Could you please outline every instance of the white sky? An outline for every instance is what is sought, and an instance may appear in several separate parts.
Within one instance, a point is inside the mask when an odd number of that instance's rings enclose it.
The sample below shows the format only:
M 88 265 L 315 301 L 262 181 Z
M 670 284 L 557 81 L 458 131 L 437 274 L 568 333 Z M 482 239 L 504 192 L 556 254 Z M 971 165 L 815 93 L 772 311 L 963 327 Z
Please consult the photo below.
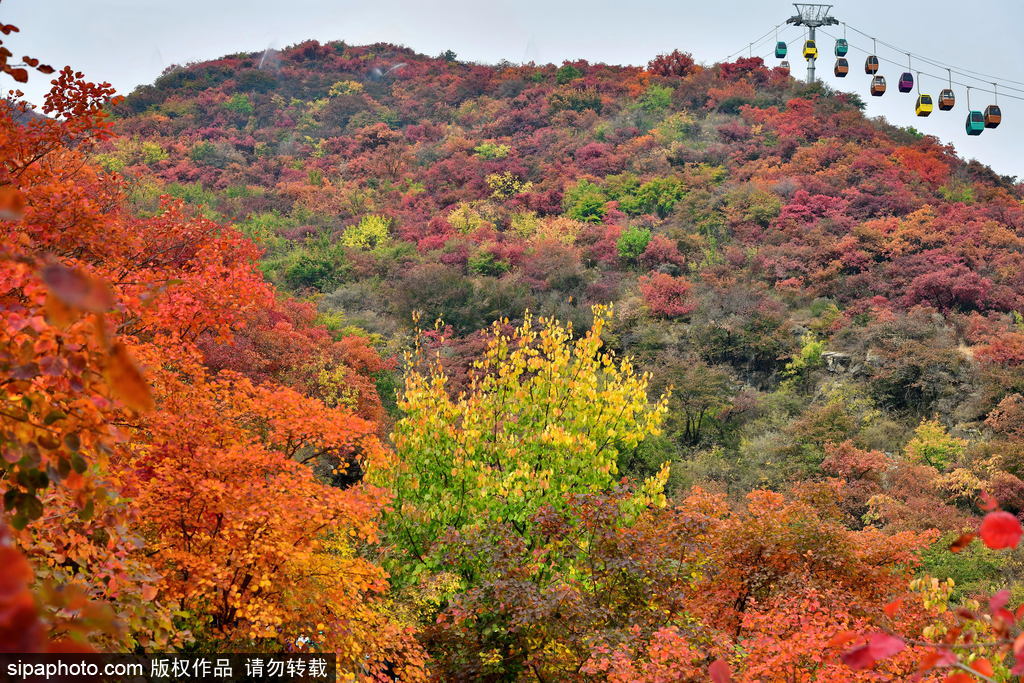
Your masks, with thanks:
M 29 53 L 58 68 L 69 63 L 92 79 L 109 81 L 125 95 L 139 84 L 152 82 L 167 65 L 209 59 L 235 52 L 287 46 L 310 38 L 362 44 L 381 41 L 402 44 L 431 56 L 452 48 L 461 59 L 491 63 L 501 60 L 551 62 L 580 58 L 619 64 L 644 64 L 657 54 L 676 48 L 693 53 L 698 61 L 709 63 L 723 59 L 795 13 L 790 3 L 771 0 L 696 1 L 692 0 L 328 0 L 1 0 L 0 22 L 17 24 L 23 31 L 4 40 L 18 56 Z M 855 28 L 908 51 L 967 70 L 993 74 L 1020 91 L 1005 93 L 1024 98 L 1024 63 L 1021 59 L 1024 3 L 1018 0 L 891 0 L 887 2 L 836 0 L 831 14 Z M 1001 97 L 1003 125 L 973 138 L 964 133 L 965 89 L 957 85 L 957 108 L 920 120 L 913 115 L 914 96 L 897 92 L 895 83 L 907 60 L 879 45 L 882 73 L 888 77 L 889 90 L 883 98 L 868 97 L 861 48 L 870 48 L 869 40 L 849 30 L 851 74 L 844 80 L 832 77 L 832 39 L 818 35 L 824 58 L 818 61 L 818 75 L 831 85 L 859 92 L 868 103 L 868 115 L 884 115 L 893 123 L 912 126 L 953 144 L 962 155 L 987 163 L 1001 174 L 1024 176 L 1024 101 Z M 781 35 L 796 52 L 803 37 L 788 26 Z M 38 76 L 26 91 L 37 102 L 47 80 Z M 925 76 L 923 90 L 937 96 L 943 84 Z M 982 109 L 992 95 L 974 93 L 971 108 Z M 794 54 L 794 76 L 804 75 L 804 60 Z M 754 53 L 764 56 L 771 50 L 774 36 Z M 957 80 L 990 89 L 986 82 L 953 77 Z M 939 68 L 921 65 L 924 71 L 945 74 Z M 825 29 L 835 36 L 842 26 Z

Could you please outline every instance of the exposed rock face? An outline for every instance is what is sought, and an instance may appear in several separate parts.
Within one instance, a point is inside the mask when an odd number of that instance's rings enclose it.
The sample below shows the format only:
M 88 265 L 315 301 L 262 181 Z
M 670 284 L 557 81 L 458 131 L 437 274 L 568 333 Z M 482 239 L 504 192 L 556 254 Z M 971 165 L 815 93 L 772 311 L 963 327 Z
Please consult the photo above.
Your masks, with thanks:
M 851 354 L 835 352 L 826 352 L 821 355 L 826 368 L 829 372 L 838 373 L 844 373 L 850 371 L 852 359 Z

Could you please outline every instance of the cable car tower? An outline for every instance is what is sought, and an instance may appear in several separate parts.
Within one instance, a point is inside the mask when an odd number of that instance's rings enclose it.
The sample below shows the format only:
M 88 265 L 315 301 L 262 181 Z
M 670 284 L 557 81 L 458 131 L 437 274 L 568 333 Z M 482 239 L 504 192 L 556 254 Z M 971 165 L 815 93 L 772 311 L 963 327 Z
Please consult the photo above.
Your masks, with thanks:
M 817 27 L 839 24 L 839 20 L 828 15 L 833 5 L 819 4 L 793 3 L 797 11 L 797 15 L 788 19 L 785 23 L 808 28 L 808 43 L 812 48 L 816 48 L 815 31 Z M 807 77 L 807 83 L 815 83 L 815 66 L 817 50 L 810 51 L 805 49 L 808 64 Z

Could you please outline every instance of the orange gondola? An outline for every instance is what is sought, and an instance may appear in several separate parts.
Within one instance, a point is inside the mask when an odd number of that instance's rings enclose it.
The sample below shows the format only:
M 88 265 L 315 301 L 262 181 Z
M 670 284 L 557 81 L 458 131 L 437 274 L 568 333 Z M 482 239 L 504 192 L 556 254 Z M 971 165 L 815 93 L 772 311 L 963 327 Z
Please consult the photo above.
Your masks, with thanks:
M 984 115 L 985 127 L 991 129 L 997 128 L 1001 121 L 1001 111 L 998 102 L 998 83 L 993 83 L 994 88 L 993 93 L 995 97 L 995 102 L 991 105 L 987 106 L 984 111 Z
M 879 66 L 879 60 L 877 56 L 877 45 L 875 40 L 873 37 L 873 48 L 872 53 L 867 56 L 865 63 L 865 73 L 872 75 L 878 74 Z
M 988 105 L 984 111 L 984 117 L 985 127 L 990 129 L 998 127 L 1001 121 L 1001 111 L 998 105 Z
M 954 108 L 956 100 L 955 94 L 952 88 L 951 69 L 947 68 L 947 72 L 949 83 L 947 88 L 941 90 L 938 100 L 939 109 L 943 111 L 948 111 Z
M 849 72 L 849 64 L 847 59 L 843 58 L 837 58 L 834 68 L 834 75 L 841 78 L 845 77 Z
M 872 83 L 870 89 L 870 94 L 873 96 L 880 97 L 886 92 L 886 82 L 884 76 L 877 75 L 872 79 Z

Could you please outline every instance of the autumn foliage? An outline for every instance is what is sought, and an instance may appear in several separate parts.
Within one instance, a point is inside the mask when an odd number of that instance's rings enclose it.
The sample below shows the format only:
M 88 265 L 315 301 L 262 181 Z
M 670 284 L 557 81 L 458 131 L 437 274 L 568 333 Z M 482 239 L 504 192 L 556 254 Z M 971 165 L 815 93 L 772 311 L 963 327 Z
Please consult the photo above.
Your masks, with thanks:
M 756 57 L 703 67 L 678 49 L 640 68 L 588 63 L 485 66 L 390 46 L 307 43 L 174 68 L 124 98 L 72 69 L 56 70 L 0 48 L 0 73 L 16 82 L 49 73 L 53 84 L 39 117 L 14 94 L 0 110 L 0 479 L 0 643 L 5 650 L 277 651 L 299 647 L 334 653 L 347 680 L 771 681 L 1004 680 L 1024 673 L 1020 555 L 1024 501 L 1024 213 L 1021 188 L 928 137 L 861 116 L 856 96 L 799 84 Z
M 40 626 L 33 626 L 33 599 L 17 587 L 28 581 L 23 558 L 4 563 L 13 623 L 25 623 L 24 638 L 72 638 L 82 646 L 162 648 L 225 641 L 236 647 L 280 648 L 304 634 L 325 651 L 338 652 L 341 667 L 380 667 L 392 652 L 416 649 L 375 600 L 386 588 L 386 574 L 354 552 L 357 544 L 376 541 L 374 517 L 387 501 L 387 492 L 344 477 L 387 460 L 375 423 L 380 405 L 356 381 L 349 399 L 328 404 L 302 393 L 304 364 L 316 362 L 318 370 L 342 367 L 342 358 L 358 359 L 340 378 L 380 368 L 380 361 L 321 332 L 307 333 L 309 319 L 297 321 L 295 340 L 279 339 L 278 346 L 295 365 L 277 373 L 213 369 L 204 363 L 211 344 L 230 344 L 237 333 L 252 339 L 282 305 L 256 269 L 257 250 L 230 228 L 208 221 L 168 199 L 153 217 L 137 218 L 124 208 L 123 185 L 88 162 L 92 143 L 109 133 L 99 109 L 108 90 L 64 75 L 55 80 L 47 111 L 57 117 L 16 124 L 11 109 L 0 111 L 0 156 L 7 160 L 2 181 L 9 196 L 0 274 L 3 285 L 2 363 L 6 406 L 3 416 L 4 502 L 23 552 L 40 568 Z M 94 608 L 68 613 L 61 600 L 94 603 Z M 402 665 L 415 678 L 415 655 Z M 347 483 L 332 487 L 332 476 Z

